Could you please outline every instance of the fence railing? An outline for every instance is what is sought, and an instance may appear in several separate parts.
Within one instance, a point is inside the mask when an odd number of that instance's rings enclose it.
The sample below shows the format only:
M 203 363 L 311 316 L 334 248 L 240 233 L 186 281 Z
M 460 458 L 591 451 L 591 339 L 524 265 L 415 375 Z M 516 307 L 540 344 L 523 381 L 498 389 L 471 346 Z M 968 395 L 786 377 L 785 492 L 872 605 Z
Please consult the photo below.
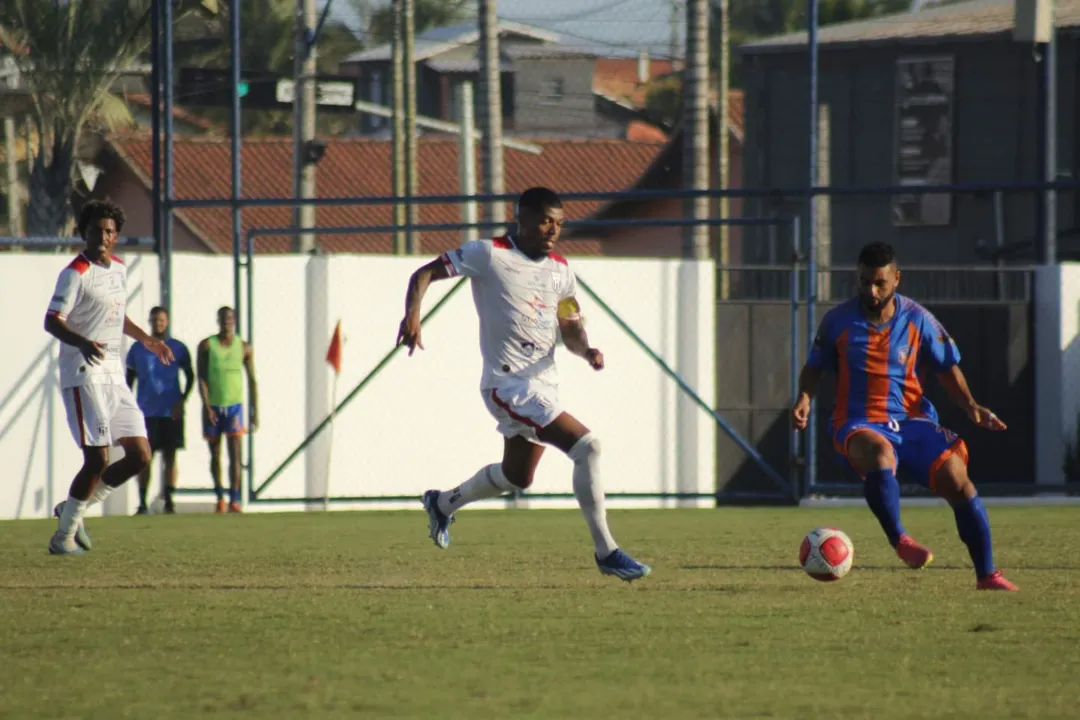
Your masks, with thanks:
M 935 266 L 929 267 L 903 266 L 899 292 L 920 302 L 957 303 L 1029 302 L 1032 298 L 1032 268 L 1028 266 L 993 267 L 971 266 Z M 789 265 L 729 265 L 717 267 L 718 276 L 723 278 L 731 292 L 720 302 L 763 301 L 790 301 L 792 290 L 791 276 L 794 269 Z M 819 267 L 817 274 L 817 302 L 840 301 L 857 293 L 857 277 L 855 267 Z M 806 283 L 802 282 L 799 301 L 806 302 Z M 798 268 L 799 275 L 804 276 L 808 269 L 803 265 Z

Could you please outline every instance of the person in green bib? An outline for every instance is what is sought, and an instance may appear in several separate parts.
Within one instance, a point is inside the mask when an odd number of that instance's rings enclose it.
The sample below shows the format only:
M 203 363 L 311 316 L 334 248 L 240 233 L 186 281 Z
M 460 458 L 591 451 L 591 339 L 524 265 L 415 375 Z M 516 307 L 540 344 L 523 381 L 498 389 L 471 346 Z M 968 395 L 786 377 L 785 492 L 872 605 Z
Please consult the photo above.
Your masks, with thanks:
M 251 429 L 258 429 L 257 388 L 254 370 L 253 347 L 235 335 L 235 311 L 229 307 L 221 307 L 218 312 L 219 333 L 202 340 L 197 349 L 197 370 L 203 407 L 203 423 L 204 437 L 208 441 L 211 455 L 211 471 L 217 498 L 216 513 L 226 512 L 225 492 L 222 484 L 220 452 L 221 438 L 225 436 L 229 460 L 230 490 L 228 512 L 241 513 L 241 470 L 240 465 L 241 439 L 246 430 L 243 417 L 244 401 L 244 374 L 246 370 Z

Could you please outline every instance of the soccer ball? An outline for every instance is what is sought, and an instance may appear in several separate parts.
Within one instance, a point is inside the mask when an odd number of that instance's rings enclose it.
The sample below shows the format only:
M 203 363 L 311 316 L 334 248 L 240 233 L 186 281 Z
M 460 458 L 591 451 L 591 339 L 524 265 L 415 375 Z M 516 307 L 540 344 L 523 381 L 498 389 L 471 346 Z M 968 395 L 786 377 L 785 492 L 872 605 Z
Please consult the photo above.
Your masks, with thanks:
M 809 532 L 803 539 L 799 549 L 799 562 L 806 573 L 815 580 L 824 581 L 835 581 L 844 577 L 851 570 L 854 554 L 853 545 L 849 537 L 841 530 L 834 528 L 818 528 Z

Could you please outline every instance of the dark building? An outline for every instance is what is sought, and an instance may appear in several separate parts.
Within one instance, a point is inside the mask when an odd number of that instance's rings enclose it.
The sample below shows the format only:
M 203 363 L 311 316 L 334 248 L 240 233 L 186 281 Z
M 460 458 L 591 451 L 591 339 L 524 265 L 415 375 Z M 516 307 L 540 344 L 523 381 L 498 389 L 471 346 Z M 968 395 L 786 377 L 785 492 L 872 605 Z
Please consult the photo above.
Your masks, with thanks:
M 1013 40 L 1014 4 L 1013 0 L 974 0 L 897 15 L 824 27 L 819 32 L 820 165 L 817 184 L 837 187 L 1032 182 L 1039 180 L 1040 105 L 1037 79 L 1040 72 L 1034 45 Z M 909 265 L 973 265 L 994 261 L 1031 262 L 1038 204 L 1034 193 L 1013 191 L 996 194 L 957 193 L 941 196 L 840 195 L 819 199 L 817 230 L 821 260 L 838 267 L 852 266 L 859 247 L 870 239 L 893 242 Z M 809 131 L 807 33 L 801 32 L 746 44 L 739 49 L 745 88 L 745 187 L 798 188 L 808 184 Z M 1080 0 L 1057 0 L 1057 158 L 1059 178 L 1080 179 Z M 1080 250 L 1080 192 L 1061 192 L 1057 199 L 1057 224 L 1062 258 Z M 805 200 L 796 197 L 747 200 L 746 215 L 805 213 Z M 764 262 L 767 253 L 763 233 L 746 230 L 745 262 Z

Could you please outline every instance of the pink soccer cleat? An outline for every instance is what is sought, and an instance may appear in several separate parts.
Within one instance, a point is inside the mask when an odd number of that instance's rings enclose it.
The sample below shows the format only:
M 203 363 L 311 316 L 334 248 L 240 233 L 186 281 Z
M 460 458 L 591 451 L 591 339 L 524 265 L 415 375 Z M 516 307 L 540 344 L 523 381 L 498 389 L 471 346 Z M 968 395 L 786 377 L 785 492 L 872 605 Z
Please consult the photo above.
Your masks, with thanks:
M 1004 577 L 1001 571 L 996 571 L 991 574 L 979 579 L 976 586 L 977 590 L 994 590 L 1015 591 L 1019 591 L 1019 587 Z
M 900 558 L 909 568 L 918 570 L 923 568 L 930 564 L 934 557 L 932 552 L 927 548 L 917 543 L 908 535 L 902 535 L 899 541 L 895 548 L 897 554 Z

